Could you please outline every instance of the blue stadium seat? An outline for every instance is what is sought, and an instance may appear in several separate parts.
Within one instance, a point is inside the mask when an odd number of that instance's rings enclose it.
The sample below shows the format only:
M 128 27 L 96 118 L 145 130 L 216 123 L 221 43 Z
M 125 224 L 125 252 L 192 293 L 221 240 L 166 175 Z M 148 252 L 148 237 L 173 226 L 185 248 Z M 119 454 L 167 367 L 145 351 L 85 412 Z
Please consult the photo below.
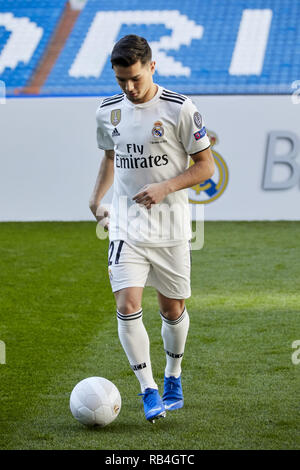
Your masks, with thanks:
M 290 94 L 292 82 L 300 79 L 300 2 L 293 0 L 200 0 L 166 0 L 162 3 L 152 0 L 145 2 L 138 0 L 88 0 L 79 17 L 56 63 L 41 90 L 41 95 L 109 95 L 119 92 L 110 64 L 109 53 L 114 42 L 124 35 L 133 33 L 144 36 L 154 47 L 154 58 L 157 62 L 156 80 L 163 86 L 187 94 Z M 42 1 L 0 0 L 0 12 L 11 12 L 17 17 L 26 16 L 45 30 L 29 64 L 19 63 L 15 68 L 5 69 L 0 76 L 8 86 L 23 86 L 28 82 L 52 35 L 65 3 L 61 0 Z M 0 23 L 0 65 L 4 47 L 10 36 Z M 115 36 L 108 38 L 117 20 L 119 21 Z M 108 18 L 98 17 L 102 14 L 114 13 Z M 160 47 L 154 46 L 164 38 L 165 43 Z M 107 53 L 102 55 L 104 48 L 108 47 Z
M 13 95 L 16 88 L 18 89 L 22 88 L 28 83 L 42 56 L 52 36 L 54 30 L 61 16 L 67 0 L 0 0 L 0 79 L 5 82 L 8 95 Z
M 166 75 L 157 70 L 155 78 L 164 86 L 186 94 L 243 93 L 291 93 L 291 82 L 300 78 L 300 3 L 293 0 L 204 0 L 200 2 L 189 0 L 166 0 L 163 4 L 163 10 L 177 11 L 195 24 L 204 27 L 202 38 L 195 38 L 177 48 L 165 50 L 166 54 L 174 59 L 190 70 L 190 76 L 175 74 Z M 159 41 L 162 36 L 171 36 L 173 27 L 165 24 L 165 17 L 158 24 L 141 24 L 135 20 L 137 10 L 155 11 L 162 5 L 155 0 L 148 0 L 146 5 L 138 0 L 128 0 L 121 2 L 117 0 L 89 0 L 81 13 L 65 47 L 43 88 L 42 93 L 51 94 L 64 82 L 64 95 L 82 94 L 103 95 L 117 93 L 119 89 L 115 81 L 108 57 L 99 74 L 87 77 L 88 58 L 78 62 L 80 49 L 95 23 L 95 16 L 100 11 L 132 11 L 130 18 L 126 17 L 117 34 L 116 40 L 126 34 L 134 33 L 146 37 L 149 42 Z M 244 10 L 254 10 L 269 11 L 266 15 L 270 17 L 269 26 L 264 26 L 264 20 L 252 20 L 251 29 L 260 28 L 264 30 L 257 33 L 257 43 L 254 48 L 263 51 L 263 61 L 259 70 L 255 72 L 255 61 L 240 52 L 233 67 L 233 55 L 236 45 Z M 70 75 L 72 66 L 77 59 L 77 74 Z M 186 30 L 178 33 L 184 36 Z M 103 23 L 103 28 L 111 26 Z

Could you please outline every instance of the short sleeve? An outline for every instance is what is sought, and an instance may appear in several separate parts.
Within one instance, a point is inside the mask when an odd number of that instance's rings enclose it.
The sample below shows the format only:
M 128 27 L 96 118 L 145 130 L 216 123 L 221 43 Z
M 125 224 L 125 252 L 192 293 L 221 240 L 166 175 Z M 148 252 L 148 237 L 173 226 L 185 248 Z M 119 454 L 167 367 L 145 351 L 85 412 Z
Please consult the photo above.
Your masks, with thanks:
M 111 136 L 108 131 L 106 124 L 105 116 L 105 112 L 99 107 L 97 110 L 96 114 L 97 130 L 97 140 L 98 148 L 105 150 L 113 150 L 114 148 L 114 143 Z
M 183 103 L 179 118 L 178 127 L 178 136 L 179 140 L 182 144 L 186 152 L 190 155 L 204 150 L 210 146 L 210 142 L 206 132 L 204 121 L 201 115 L 192 101 L 189 98 Z

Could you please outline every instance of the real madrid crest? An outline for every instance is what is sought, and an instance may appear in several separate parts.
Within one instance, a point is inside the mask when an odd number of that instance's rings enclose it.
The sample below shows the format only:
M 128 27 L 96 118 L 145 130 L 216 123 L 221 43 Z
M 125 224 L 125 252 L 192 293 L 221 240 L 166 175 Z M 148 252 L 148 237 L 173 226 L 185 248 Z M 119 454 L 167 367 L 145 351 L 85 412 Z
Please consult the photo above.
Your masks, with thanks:
M 111 111 L 111 124 L 115 127 L 120 123 L 121 119 L 121 109 L 115 109 Z
M 152 130 L 152 133 L 153 137 L 159 138 L 163 136 L 164 135 L 164 131 L 163 124 L 161 121 L 156 121 Z
M 215 165 L 215 174 L 210 178 L 201 184 L 197 184 L 189 188 L 189 202 L 195 204 L 207 204 L 212 202 L 219 198 L 223 193 L 228 185 L 229 175 L 228 167 L 224 159 L 213 147 L 218 143 L 218 139 L 216 134 L 211 131 L 207 131 L 208 136 L 210 140 L 211 148 L 214 159 Z M 191 167 L 194 163 L 191 158 L 190 165 Z M 196 121 L 198 121 L 198 115 L 194 120 L 196 125 Z

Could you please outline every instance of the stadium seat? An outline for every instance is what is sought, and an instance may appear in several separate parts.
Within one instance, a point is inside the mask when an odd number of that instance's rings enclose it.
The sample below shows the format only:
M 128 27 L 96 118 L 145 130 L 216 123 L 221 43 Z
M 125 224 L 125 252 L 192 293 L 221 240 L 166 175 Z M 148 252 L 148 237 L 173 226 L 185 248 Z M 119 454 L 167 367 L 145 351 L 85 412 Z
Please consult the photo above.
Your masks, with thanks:
M 8 95 L 14 94 L 15 90 L 24 87 L 29 81 L 46 49 L 65 6 L 67 0 L 51 0 L 47 1 L 29 0 L 25 2 L 21 0 L 0 0 L 0 79 L 5 82 Z
M 204 0 L 197 2 L 190 0 L 166 0 L 161 8 L 155 0 L 147 0 L 146 4 L 137 0 L 102 0 L 89 0 L 80 13 L 67 41 L 40 91 L 41 95 L 107 95 L 117 93 L 119 89 L 112 73 L 109 58 L 109 53 L 115 41 L 124 35 L 133 33 L 145 36 L 154 49 L 154 58 L 158 63 L 155 77 L 160 84 L 186 94 L 258 94 L 291 93 L 291 83 L 300 78 L 300 3 L 292 0 Z M 23 0 L 0 0 L 0 79 L 5 81 L 8 90 L 26 85 L 34 73 L 51 37 L 65 5 L 66 0 L 37 1 L 27 0 L 25 8 Z M 14 15 L 17 19 L 28 18 L 24 26 L 32 32 L 22 33 L 32 48 L 38 43 L 29 61 L 22 60 L 6 47 L 11 33 L 3 27 L 4 14 Z M 3 70 L 3 63 L 8 64 Z M 175 64 L 173 69 L 169 65 Z

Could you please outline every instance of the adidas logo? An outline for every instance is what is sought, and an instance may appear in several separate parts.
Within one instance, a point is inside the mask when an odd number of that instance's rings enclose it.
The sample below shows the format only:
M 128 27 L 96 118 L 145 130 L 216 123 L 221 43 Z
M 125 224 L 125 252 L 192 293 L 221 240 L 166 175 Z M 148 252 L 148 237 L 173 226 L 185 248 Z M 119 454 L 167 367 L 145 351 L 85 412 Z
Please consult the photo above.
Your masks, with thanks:
M 117 129 L 118 128 L 114 128 L 113 132 L 112 133 L 112 137 L 120 136 L 120 134 Z

